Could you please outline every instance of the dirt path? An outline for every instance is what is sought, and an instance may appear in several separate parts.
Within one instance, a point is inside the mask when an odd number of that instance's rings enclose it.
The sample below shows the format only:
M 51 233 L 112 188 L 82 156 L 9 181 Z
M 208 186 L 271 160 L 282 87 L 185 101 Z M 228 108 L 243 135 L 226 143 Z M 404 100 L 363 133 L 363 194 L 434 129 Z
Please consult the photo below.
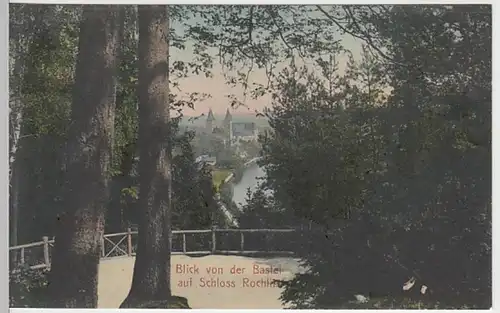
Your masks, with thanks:
M 172 284 L 173 294 L 186 297 L 191 307 L 198 309 L 280 309 L 284 307 L 279 300 L 281 289 L 271 283 L 273 279 L 290 279 L 301 269 L 297 261 L 291 258 L 261 259 L 233 256 L 209 256 L 192 258 L 187 256 L 172 256 Z M 117 258 L 101 261 L 99 272 L 99 308 L 118 308 L 122 300 L 126 297 L 131 284 L 134 258 Z

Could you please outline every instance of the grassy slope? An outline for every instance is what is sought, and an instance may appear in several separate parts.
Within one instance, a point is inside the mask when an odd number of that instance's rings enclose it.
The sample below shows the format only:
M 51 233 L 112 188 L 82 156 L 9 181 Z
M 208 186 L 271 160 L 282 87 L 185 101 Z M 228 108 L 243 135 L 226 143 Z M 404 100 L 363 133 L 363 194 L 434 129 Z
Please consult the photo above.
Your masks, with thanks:
M 212 177 L 214 186 L 215 186 L 217 191 L 218 191 L 221 184 L 231 173 L 231 171 L 226 169 L 214 169 L 212 173 Z

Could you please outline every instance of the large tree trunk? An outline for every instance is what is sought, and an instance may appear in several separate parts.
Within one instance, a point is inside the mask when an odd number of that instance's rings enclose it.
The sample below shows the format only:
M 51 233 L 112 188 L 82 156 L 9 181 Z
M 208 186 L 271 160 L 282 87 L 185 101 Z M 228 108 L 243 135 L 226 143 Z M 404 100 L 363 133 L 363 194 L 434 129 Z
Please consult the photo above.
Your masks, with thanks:
M 154 302 L 167 302 L 171 295 L 170 280 L 171 205 L 171 145 L 170 120 L 168 97 L 169 93 L 168 65 L 169 49 L 168 35 L 169 29 L 169 15 L 167 6 L 139 6 L 139 142 L 139 180 L 140 184 L 139 195 L 139 230 L 137 252 L 134 268 L 132 285 L 128 295 L 120 307 L 143 307 Z
M 10 191 L 9 214 L 10 228 L 10 245 L 14 246 L 18 245 L 18 235 L 19 213 L 18 205 L 19 203 L 19 195 L 20 175 L 18 165 L 20 160 L 15 160 L 12 164 L 12 170 L 11 168 L 12 175 L 10 181 Z M 17 254 L 13 257 L 17 260 Z
M 97 284 L 100 249 L 100 239 L 103 234 L 105 209 L 108 203 L 108 192 L 110 160 L 112 148 L 116 86 L 116 76 L 117 54 L 122 20 L 121 9 L 115 6 L 105 6 L 89 5 L 84 8 L 82 24 L 80 28 L 79 51 L 75 75 L 75 84 L 72 107 L 72 124 L 69 132 L 66 153 L 66 177 L 63 192 L 64 213 L 59 217 L 55 232 L 56 240 L 52 258 L 50 281 L 50 292 L 54 307 L 97 308 Z

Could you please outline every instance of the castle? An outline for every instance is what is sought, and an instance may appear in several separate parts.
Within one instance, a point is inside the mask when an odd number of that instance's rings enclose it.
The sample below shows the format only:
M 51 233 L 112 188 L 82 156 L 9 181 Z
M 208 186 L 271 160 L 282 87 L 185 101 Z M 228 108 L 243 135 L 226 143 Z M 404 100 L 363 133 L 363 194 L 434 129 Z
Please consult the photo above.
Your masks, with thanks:
M 208 114 L 206 121 L 205 128 L 205 132 L 208 134 L 214 134 L 223 137 L 225 144 L 230 145 L 237 145 L 241 140 L 248 141 L 253 141 L 258 139 L 258 133 L 256 123 L 252 122 L 233 122 L 233 118 L 228 108 L 226 114 L 220 126 L 216 126 L 215 116 L 210 108 Z

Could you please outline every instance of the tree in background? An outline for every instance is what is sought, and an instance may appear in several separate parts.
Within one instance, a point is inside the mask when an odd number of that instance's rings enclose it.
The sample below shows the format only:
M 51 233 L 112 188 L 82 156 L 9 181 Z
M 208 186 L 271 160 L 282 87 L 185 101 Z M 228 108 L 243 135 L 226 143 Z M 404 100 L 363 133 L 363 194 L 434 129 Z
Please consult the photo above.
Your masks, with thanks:
M 120 40 L 120 32 L 123 26 L 121 13 L 119 8 L 111 6 L 102 7 L 89 5 L 84 8 L 79 41 L 79 52 L 76 66 L 74 91 L 72 105 L 72 123 L 69 127 L 68 139 L 65 152 L 65 176 L 63 188 L 63 207 L 56 226 L 56 238 L 52 257 L 49 288 L 54 307 L 97 307 L 97 278 L 100 253 L 100 239 L 103 235 L 105 213 L 108 201 L 113 135 L 117 60 L 116 56 Z
M 12 214 L 11 229 L 15 235 L 19 233 L 21 242 L 34 241 L 45 235 L 54 236 L 52 229 L 61 208 L 59 187 L 61 183 L 64 154 L 60 148 L 68 137 L 67 126 L 70 122 L 70 102 L 78 38 L 78 23 L 81 19 L 81 6 L 55 6 L 13 5 L 11 24 L 12 61 L 15 65 L 10 74 L 12 90 L 14 98 L 11 125 L 19 129 L 16 136 L 11 137 L 12 157 L 12 168 L 21 168 L 12 172 Z M 136 94 L 137 66 L 136 10 L 132 7 L 124 7 L 125 17 L 124 39 L 121 51 L 118 55 L 120 62 L 117 78 L 117 104 L 115 125 L 116 131 L 110 170 L 112 195 L 107 216 L 106 229 L 120 231 L 141 214 L 136 214 L 137 160 L 137 98 Z M 185 77 L 191 68 L 200 68 L 193 62 L 182 67 L 183 62 L 175 61 L 170 70 L 174 77 L 171 83 L 176 86 L 175 78 Z M 191 106 L 203 96 L 195 92 L 186 99 L 178 99 L 172 94 L 172 108 L 179 111 L 182 107 Z M 196 183 L 197 188 L 207 185 L 204 173 Z M 182 48 L 180 41 L 173 36 L 172 46 Z M 204 208 L 214 202 L 201 200 L 200 206 Z M 20 223 L 26 231 L 18 232 L 17 227 Z M 208 195 L 214 190 L 210 189 L 204 192 Z M 193 213 L 197 208 L 191 207 Z
M 269 114 L 272 133 L 263 141 L 265 166 L 276 205 L 297 218 L 311 220 L 310 235 L 295 247 L 311 270 L 286 283 L 282 299 L 297 307 L 329 308 L 338 306 L 358 293 L 394 299 L 403 297 L 402 284 L 412 277 L 417 280 L 416 294 L 422 283 L 430 290 L 419 297 L 452 307 L 469 306 L 489 307 L 491 300 L 491 237 L 490 150 L 491 68 L 489 44 L 491 31 L 491 8 L 486 6 L 462 7 L 396 6 L 392 7 L 344 7 L 343 11 L 352 22 L 343 30 L 367 41 L 364 60 L 359 66 L 352 62 L 344 77 L 328 76 L 322 80 L 307 74 L 296 77 L 297 71 L 284 72 L 276 85 L 273 108 Z M 387 83 L 392 91 L 387 99 L 380 91 Z M 335 23 L 340 15 L 333 16 L 322 10 Z
M 11 47 L 12 69 L 9 79 L 11 83 L 11 126 L 18 129 L 17 135 L 11 138 L 12 155 L 11 208 L 11 219 L 12 240 L 16 238 L 15 234 L 19 233 L 18 243 L 37 241 L 43 236 L 54 236 L 54 225 L 61 206 L 60 186 L 62 177 L 63 157 L 62 148 L 66 140 L 70 122 L 71 92 L 73 83 L 79 33 L 78 29 L 83 7 L 48 5 L 14 4 L 10 6 Z M 137 43 L 135 21 L 136 12 L 133 7 L 124 7 L 125 17 L 124 40 L 119 53 L 120 63 L 118 71 L 115 129 L 111 175 L 112 199 L 107 213 L 106 231 L 124 231 L 127 207 L 131 205 L 134 194 L 130 187 L 136 184 L 129 172 L 133 168 L 136 155 L 137 127 L 137 97 L 136 93 L 137 75 Z M 16 225 L 22 225 L 25 231 L 20 232 L 16 231 Z
M 213 56 L 205 51 L 208 46 L 217 49 L 229 84 L 244 86 L 247 95 L 255 98 L 273 92 L 278 109 L 271 113 L 275 123 L 270 137 L 264 140 L 270 177 L 266 187 L 274 190 L 272 205 L 295 224 L 313 230 L 312 235 L 296 245 L 300 254 L 313 265 L 312 272 L 289 283 L 283 298 L 298 306 L 326 307 L 350 297 L 352 292 L 371 292 L 401 296 L 401 281 L 413 276 L 429 286 L 428 297 L 488 305 L 491 300 L 491 126 L 491 6 L 357 6 L 225 6 L 182 7 L 171 6 L 170 15 L 185 26 L 185 37 L 171 33 L 170 47 L 182 49 L 187 37 L 194 39 L 195 57 L 189 62 L 174 60 L 169 68 L 172 87 L 177 86 L 173 77 L 184 77 L 189 73 L 209 75 Z M 67 140 L 70 121 L 70 89 L 73 79 L 80 6 L 11 6 L 11 95 L 15 106 L 11 106 L 11 209 L 13 241 L 31 241 L 48 234 L 62 205 L 57 187 L 62 181 L 64 153 L 57 148 Z M 121 227 L 125 207 L 117 199 L 129 198 L 128 205 L 134 204 L 134 170 L 135 144 L 137 118 L 135 92 L 135 30 L 129 24 L 124 30 L 130 40 L 125 46 L 118 81 L 116 135 L 111 171 L 114 189 L 108 225 L 112 229 Z M 365 54 L 376 58 L 357 65 L 352 62 L 345 77 L 337 77 L 333 59 L 324 60 L 324 51 L 334 55 L 341 50 L 337 28 L 367 43 Z M 278 62 L 293 56 L 316 60 L 322 73 L 320 78 L 294 69 L 278 78 L 278 86 L 272 84 Z M 249 77 L 253 68 L 264 68 L 269 78 L 267 82 L 250 83 Z M 188 102 L 179 101 L 179 108 L 197 101 L 193 96 Z M 202 189 L 210 194 L 209 179 L 205 179 Z M 20 219 L 28 232 L 17 232 Z M 136 216 L 141 216 L 142 208 L 138 206 Z M 232 105 L 240 104 L 231 97 Z M 195 22 L 185 20 L 194 17 Z
M 138 191 L 138 175 L 137 171 L 138 155 L 138 126 L 139 120 L 137 87 L 138 75 L 138 62 L 137 49 L 138 45 L 137 30 L 137 11 L 135 6 L 124 6 L 125 18 L 124 39 L 120 51 L 120 63 L 118 75 L 117 97 L 115 127 L 116 134 L 113 147 L 112 190 L 108 213 L 106 217 L 106 233 L 121 232 L 130 226 L 130 221 L 134 220 L 134 224 L 137 224 L 135 209 Z
M 417 277 L 433 291 L 432 296 L 443 302 L 460 300 L 464 303 L 484 307 L 491 306 L 491 69 L 491 6 L 452 6 L 448 7 L 412 6 L 406 7 L 396 6 L 383 15 L 371 15 L 371 20 L 379 32 L 381 40 L 389 41 L 388 49 L 392 58 L 389 69 L 394 91 L 390 101 L 394 108 L 390 113 L 390 127 L 399 130 L 397 138 L 400 145 L 390 153 L 395 165 L 387 196 L 381 201 L 390 209 L 402 230 L 394 234 L 394 239 L 398 244 L 398 252 L 393 258 L 413 271 L 413 276 Z M 389 202 L 395 189 L 399 191 L 400 197 Z M 415 31 L 421 35 L 414 38 Z M 387 25 L 398 25 L 390 29 Z
M 219 191 L 221 201 L 225 204 L 226 208 L 235 216 L 238 216 L 240 211 L 237 205 L 233 200 L 234 194 L 234 179 L 226 183 L 222 183 L 220 186 Z
M 213 215 L 218 208 L 215 203 L 211 174 L 206 175 L 206 168 L 200 168 L 195 161 L 193 150 L 190 142 L 195 134 L 192 133 L 186 133 L 178 137 L 177 144 L 179 152 L 173 159 L 173 213 L 172 224 L 175 229 L 208 229 L 215 223 L 212 219 Z
M 286 220 L 286 216 L 283 215 L 284 211 L 280 211 L 278 206 L 274 204 L 274 199 L 267 189 L 261 184 L 254 192 L 248 191 L 246 204 L 242 207 L 239 219 L 240 228 L 246 229 L 257 228 L 266 228 L 270 229 L 277 228 L 285 228 L 293 226 L 293 225 L 290 221 Z
M 280 212 L 288 220 L 290 226 L 310 231 L 295 243 L 296 254 L 303 259 L 310 271 L 297 276 L 285 284 L 286 288 L 283 298 L 301 309 L 310 306 L 324 308 L 336 302 L 345 302 L 348 295 L 352 297 L 352 288 L 338 274 L 347 270 L 351 263 L 358 264 L 348 248 L 354 249 L 355 242 L 346 243 L 347 230 L 364 222 L 364 217 L 360 209 L 362 205 L 367 186 L 365 178 L 372 169 L 369 145 L 370 137 L 363 128 L 353 123 L 353 113 L 364 104 L 358 87 L 351 87 L 349 77 L 331 77 L 327 80 L 316 76 L 304 68 L 298 68 L 292 63 L 289 69 L 284 70 L 277 81 L 272 109 L 267 113 L 272 130 L 271 134 L 262 138 L 263 156 L 261 163 L 265 168 L 267 175 L 265 186 L 273 191 L 274 212 Z M 335 62 L 320 63 L 321 67 L 335 70 Z M 342 262 L 339 256 L 345 257 L 352 263 Z
M 239 210 L 238 219 L 239 227 L 243 229 L 284 229 L 294 227 L 296 224 L 292 214 L 288 214 L 275 203 L 272 194 L 263 184 L 260 184 L 255 191 L 247 190 L 247 197 L 246 202 Z M 291 240 L 290 233 L 278 234 L 269 234 L 249 233 L 245 238 L 245 250 L 291 251 L 294 249 L 293 244 L 293 240 Z
M 139 30 L 139 53 L 138 57 L 139 73 L 139 148 L 140 154 L 139 175 L 139 208 L 145 212 L 140 215 L 137 254 L 134 266 L 132 285 L 127 297 L 120 307 L 135 307 L 151 301 L 159 301 L 168 299 L 171 295 L 170 282 L 170 253 L 171 231 L 171 189 L 172 135 L 170 123 L 169 90 L 169 14 L 167 6 L 139 6 L 138 12 Z
M 81 15 L 81 8 L 67 7 L 57 10 L 56 6 L 46 5 L 23 5 L 11 5 L 10 39 L 11 71 L 9 75 L 10 87 L 11 130 L 10 135 L 11 159 L 11 187 L 10 192 L 11 244 L 39 241 L 42 236 L 49 235 L 46 230 L 55 228 L 55 217 L 61 206 L 60 186 L 62 182 L 63 155 L 61 151 L 66 141 L 71 109 L 71 92 L 74 81 L 74 74 L 78 41 L 78 26 Z M 19 231 L 18 225 L 25 229 L 30 231 Z M 59 20 L 71 21 L 64 23 Z
M 247 154 L 249 158 L 251 158 L 258 157 L 260 154 L 261 148 L 258 142 L 249 140 L 249 141 L 244 140 L 240 140 L 241 149 Z

